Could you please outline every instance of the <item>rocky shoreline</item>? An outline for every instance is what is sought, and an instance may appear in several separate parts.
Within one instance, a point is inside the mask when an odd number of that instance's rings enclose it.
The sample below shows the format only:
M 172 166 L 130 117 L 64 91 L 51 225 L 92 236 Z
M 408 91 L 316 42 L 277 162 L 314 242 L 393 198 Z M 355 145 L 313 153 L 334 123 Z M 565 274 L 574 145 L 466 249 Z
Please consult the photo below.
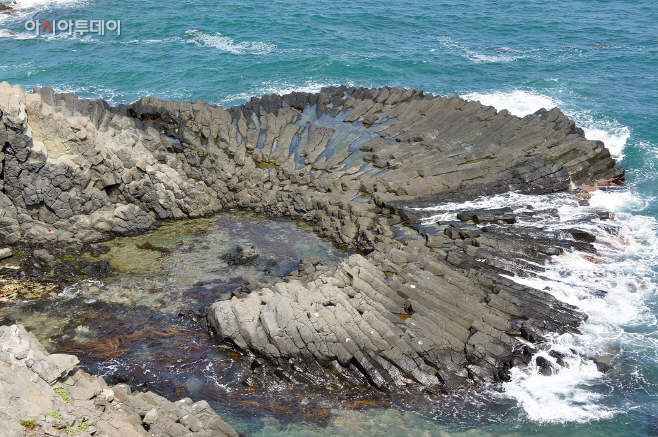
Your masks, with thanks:
M 585 315 L 541 291 L 512 282 L 509 276 L 530 274 L 551 256 L 576 248 L 594 253 L 591 236 L 574 228 L 551 232 L 518 226 L 516 211 L 478 209 L 459 211 L 458 220 L 426 227 L 421 206 L 512 192 L 540 194 L 571 192 L 575 200 L 586 204 L 587 193 L 575 188 L 621 184 L 624 174 L 601 142 L 591 141 L 559 109 L 543 110 L 523 118 L 454 96 L 447 98 L 403 88 L 361 89 L 338 87 L 319 92 L 264 96 L 228 110 L 202 102 L 180 103 L 145 97 L 134 104 L 111 107 L 105 102 L 80 100 L 72 94 L 54 94 L 49 86 L 26 95 L 20 87 L 2 83 L 0 89 L 0 244 L 43 249 L 37 262 L 41 269 L 49 262 L 48 251 L 65 250 L 71 253 L 94 250 L 94 243 L 120 235 L 136 234 L 154 228 L 156 221 L 200 217 L 235 208 L 304 220 L 321 236 L 355 252 L 347 262 L 319 270 L 311 264 L 270 288 L 258 288 L 212 305 L 208 311 L 209 326 L 220 341 L 229 341 L 254 358 L 254 368 L 271 367 L 283 373 L 307 374 L 390 390 L 406 387 L 448 393 L 508 378 L 509 367 L 527 363 L 543 337 L 552 332 L 576 332 Z M 612 219 L 607 211 L 594 211 L 590 220 Z M 92 263 L 89 271 L 102 274 L 104 266 Z M 549 214 L 549 210 L 523 214 Z
M 12 13 L 17 12 L 16 6 L 15 2 L 11 1 L 7 2 L 0 2 L 0 13 L 3 14 L 8 14 Z
M 92 435 L 116 437 L 143 436 L 217 436 L 238 437 L 237 433 L 216 414 L 205 401 L 194 402 L 188 397 L 173 403 L 154 393 L 133 391 L 127 384 L 118 384 L 111 387 L 101 378 L 94 378 L 77 367 L 78 360 L 74 355 L 48 354 L 35 337 L 20 325 L 0 326 L 0 400 L 0 416 L 4 425 L 2 434 L 7 437 L 22 436 L 67 436 L 71 435 L 88 436 Z

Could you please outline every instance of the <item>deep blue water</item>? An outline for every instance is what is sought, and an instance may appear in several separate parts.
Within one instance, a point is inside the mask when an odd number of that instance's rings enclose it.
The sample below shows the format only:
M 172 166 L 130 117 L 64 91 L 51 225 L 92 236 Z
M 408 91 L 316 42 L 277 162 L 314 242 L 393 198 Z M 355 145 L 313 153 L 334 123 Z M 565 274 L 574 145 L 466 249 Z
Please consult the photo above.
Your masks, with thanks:
M 376 412 L 344 420 L 350 425 L 322 430 L 259 421 L 243 425 L 255 435 L 359 435 L 375 435 L 375 428 L 367 423 L 390 423 L 378 436 L 429 431 L 429 435 L 470 433 L 488 435 L 658 435 L 654 415 L 658 416 L 658 337 L 656 333 L 656 245 L 658 132 L 658 4 L 654 1 L 601 0 L 429 2 L 398 1 L 389 5 L 363 1 L 321 1 L 300 3 L 287 0 L 228 2 L 189 1 L 175 2 L 100 0 L 26 0 L 20 3 L 21 13 L 0 17 L 0 35 L 15 35 L 0 38 L 0 80 L 30 87 L 52 85 L 59 91 L 73 91 L 82 97 L 101 97 L 116 103 L 133 101 L 146 94 L 173 100 L 204 100 L 226 106 L 242 103 L 252 96 L 296 90 L 316 91 L 325 85 L 396 86 L 412 87 L 447 96 L 455 93 L 523 115 L 545 106 L 558 106 L 585 128 L 589 138 L 603 140 L 627 171 L 629 191 L 603 199 L 605 204 L 618 210 L 636 244 L 607 268 L 610 275 L 636 274 L 644 284 L 641 292 L 632 292 L 622 280 L 607 284 L 624 300 L 633 302 L 633 310 L 608 301 L 606 308 L 591 310 L 604 320 L 612 313 L 626 312 L 626 319 L 600 324 L 599 346 L 618 350 L 618 374 L 586 379 L 596 397 L 573 397 L 574 390 L 556 395 L 568 407 L 561 415 L 539 414 L 559 407 L 509 395 L 502 412 L 474 410 L 473 416 L 487 419 L 456 422 L 444 419 Z M 45 37 L 37 38 L 23 26 L 28 19 L 121 20 L 122 34 Z M 547 386 L 539 384 L 527 390 L 538 395 Z M 594 411 L 587 418 L 573 412 Z M 557 378 L 549 385 L 565 383 Z

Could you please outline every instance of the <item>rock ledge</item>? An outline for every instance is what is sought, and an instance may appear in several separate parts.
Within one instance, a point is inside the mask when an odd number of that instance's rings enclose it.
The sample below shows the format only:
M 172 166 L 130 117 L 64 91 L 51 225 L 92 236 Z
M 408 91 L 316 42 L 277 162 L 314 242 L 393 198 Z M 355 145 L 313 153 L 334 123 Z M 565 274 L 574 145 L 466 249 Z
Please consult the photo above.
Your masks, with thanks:
M 238 437 L 237 433 L 217 415 L 205 401 L 194 403 L 189 397 L 173 403 L 151 392 L 133 392 L 125 383 L 109 387 L 102 378 L 94 378 L 77 367 L 78 360 L 74 355 L 48 354 L 35 337 L 20 325 L 0 326 L 0 400 L 0 418 L 3 424 L 3 436 L 9 437 L 30 436 L 66 436 L 70 435 L 119 437 L 142 436 L 188 436 L 210 437 L 223 436 Z
M 81 100 L 72 94 L 55 94 L 49 86 L 27 94 L 19 87 L 1 83 L 0 94 L 0 245 L 67 246 L 80 251 L 85 245 L 115 236 L 144 232 L 161 220 L 199 217 L 230 209 L 243 209 L 302 220 L 312 224 L 318 234 L 356 252 L 348 261 L 323 272 L 308 271 L 273 286 L 212 305 L 208 312 L 210 326 L 221 341 L 227 341 L 285 371 L 323 375 L 357 384 L 368 383 L 384 390 L 413 386 L 449 392 L 507 378 L 510 366 L 527 363 L 534 350 L 527 342 L 538 343 L 550 332 L 576 332 L 585 315 L 545 293 L 510 281 L 509 276 L 535 274 L 549 257 L 572 249 L 596 251 L 578 230 L 552 233 L 515 226 L 515 211 L 478 209 L 460 212 L 459 220 L 428 227 L 422 224 L 423 213 L 414 207 L 513 192 L 544 194 L 622 183 L 624 173 L 601 142 L 591 141 L 557 107 L 520 118 L 494 108 L 454 97 L 440 97 L 412 89 L 331 87 L 314 94 L 267 95 L 228 110 L 201 102 L 169 102 L 146 97 L 128 106 L 110 107 L 106 102 Z M 609 213 L 600 211 L 591 219 L 600 220 Z M 249 259 L 250 248 L 243 248 L 241 258 Z M 584 194 L 573 191 L 575 202 Z

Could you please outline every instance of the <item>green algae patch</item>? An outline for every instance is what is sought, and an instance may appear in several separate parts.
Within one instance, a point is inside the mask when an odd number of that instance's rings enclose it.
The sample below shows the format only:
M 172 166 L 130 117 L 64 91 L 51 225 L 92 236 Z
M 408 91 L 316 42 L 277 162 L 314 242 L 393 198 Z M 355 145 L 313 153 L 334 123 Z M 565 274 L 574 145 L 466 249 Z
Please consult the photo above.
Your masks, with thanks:
M 458 165 L 458 169 L 461 169 L 469 167 L 475 164 L 492 160 L 494 158 L 489 157 L 485 157 L 485 158 L 476 159 L 468 161 Z
M 101 245 L 110 248 L 108 252 L 97 257 L 85 255 L 87 260 L 107 260 L 114 271 L 118 273 L 151 274 L 158 272 L 161 267 L 161 258 L 170 254 L 181 245 L 182 240 L 191 236 L 206 232 L 216 218 L 203 218 L 190 220 L 161 223 L 156 230 L 141 235 L 130 237 L 119 237 Z
M 55 388 L 54 391 L 56 393 L 65 401 L 63 402 L 67 402 L 69 401 L 67 392 L 62 388 Z M 58 413 L 53 413 L 56 414 Z
M 261 161 L 255 164 L 257 168 L 266 169 L 273 168 L 277 168 L 278 166 L 272 163 L 263 161 Z
M 37 423 L 35 419 L 28 419 L 24 420 L 21 420 L 20 424 L 24 427 L 31 430 L 35 428 Z

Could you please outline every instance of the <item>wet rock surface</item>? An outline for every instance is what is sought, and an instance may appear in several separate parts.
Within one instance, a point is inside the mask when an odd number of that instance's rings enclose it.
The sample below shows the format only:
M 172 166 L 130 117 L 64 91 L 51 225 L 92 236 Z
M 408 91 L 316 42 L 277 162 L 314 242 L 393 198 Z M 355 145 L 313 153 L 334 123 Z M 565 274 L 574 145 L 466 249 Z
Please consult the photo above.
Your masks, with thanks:
M 133 391 L 126 384 L 118 384 L 111 387 L 101 378 L 94 378 L 77 367 L 78 360 L 74 355 L 58 354 L 48 354 L 35 337 L 20 325 L 0 326 L 0 400 L 0 416 L 2 420 L 4 437 L 88 435 L 117 437 L 136 436 L 237 436 L 238 434 L 215 413 L 205 401 L 194 403 L 188 397 L 172 403 L 155 393 Z
M 107 261 L 91 259 L 83 255 L 82 251 L 73 253 L 65 248 L 52 247 L 39 249 L 18 246 L 12 254 L 11 262 L 0 270 L 0 281 L 8 279 L 24 280 L 42 284 L 59 291 L 79 280 L 92 279 L 104 279 L 112 273 L 112 269 Z M 84 252 L 92 254 L 103 250 L 97 246 L 84 247 Z
M 235 253 L 225 254 L 223 257 L 229 265 L 235 265 L 254 264 L 258 263 L 257 258 L 258 258 L 258 254 L 253 244 L 238 244 Z
M 10 14 L 16 12 L 17 12 L 16 5 L 17 4 L 13 1 L 10 1 L 6 2 L 0 2 L 0 14 Z
M 104 101 L 83 101 L 71 94 L 53 94 L 52 88 L 35 89 L 33 95 L 4 83 L 0 85 L 0 144 L 4 144 L 0 166 L 4 169 L 0 189 L 0 244 L 58 245 L 80 250 L 86 245 L 118 235 L 131 235 L 152 228 L 157 220 L 196 218 L 229 209 L 243 209 L 305 221 L 335 244 L 359 252 L 340 265 L 321 268 L 309 261 L 295 275 L 268 288 L 253 288 L 209 307 L 208 320 L 217 337 L 285 372 L 306 372 L 385 389 L 415 385 L 444 393 L 505 379 L 508 367 L 525 361 L 524 341 L 538 342 L 550 332 L 574 332 L 586 316 L 542 291 L 514 283 L 507 276 L 542 270 L 525 259 L 542 261 L 565 250 L 591 248 L 590 236 L 577 231 L 555 234 L 515 226 L 519 216 L 514 211 L 479 208 L 459 212 L 457 220 L 436 229 L 422 225 L 424 213 L 417 207 L 514 191 L 537 194 L 561 192 L 603 181 L 608 185 L 622 182 L 624 173 L 601 142 L 590 141 L 559 109 L 543 110 L 523 118 L 454 96 L 447 98 L 403 88 L 361 89 L 338 87 L 319 92 L 264 96 L 228 110 L 202 102 L 180 103 L 144 98 L 130 106 L 109 107 Z M 255 260 L 251 247 L 244 247 L 230 255 L 238 262 Z M 611 218 L 607 211 L 599 211 L 591 219 Z M 35 255 L 41 263 L 53 262 L 45 254 Z

